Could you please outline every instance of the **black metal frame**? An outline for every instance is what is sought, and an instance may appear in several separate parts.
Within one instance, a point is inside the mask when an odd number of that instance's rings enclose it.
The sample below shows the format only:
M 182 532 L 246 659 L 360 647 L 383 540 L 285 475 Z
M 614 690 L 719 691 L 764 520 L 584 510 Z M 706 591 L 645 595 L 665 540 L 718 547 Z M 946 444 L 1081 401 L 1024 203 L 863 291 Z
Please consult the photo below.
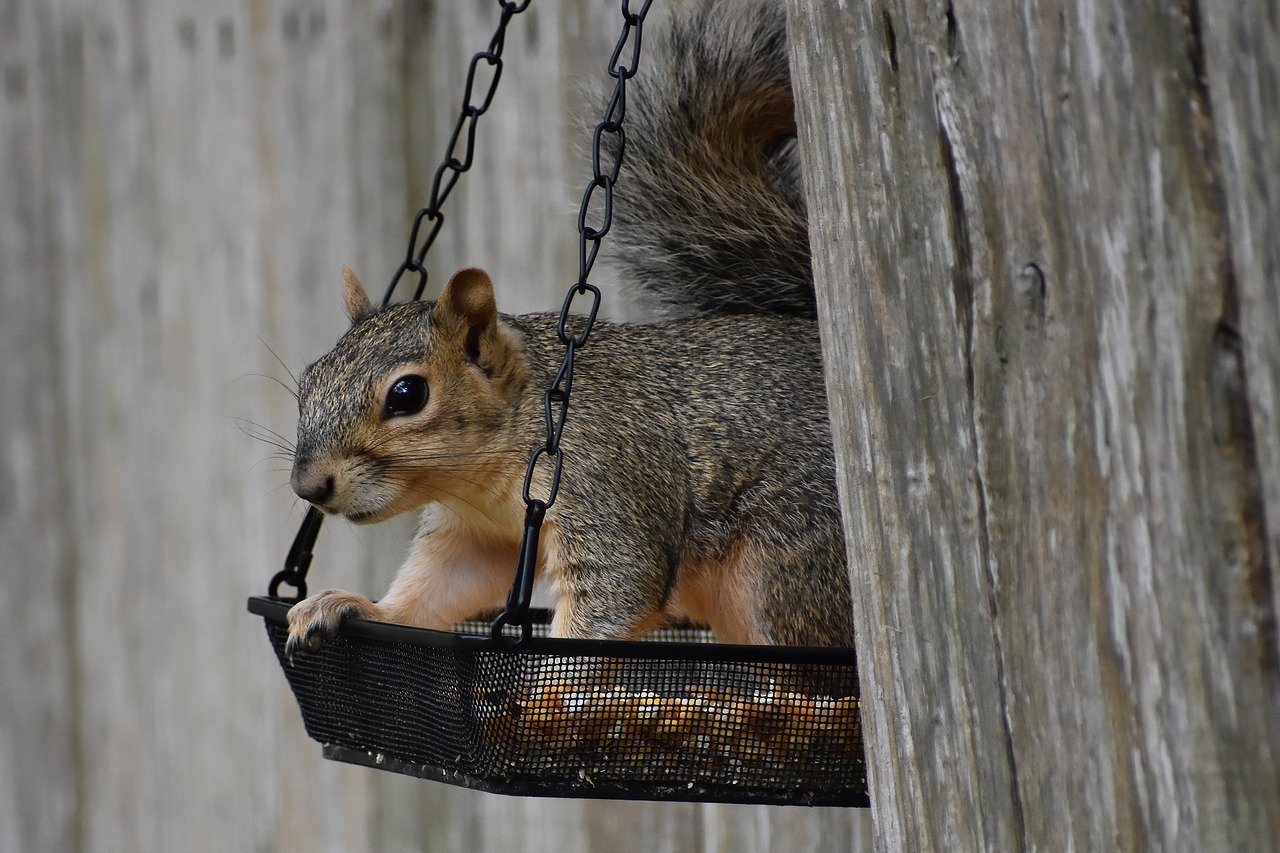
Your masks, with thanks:
M 533 778 L 506 781 L 499 783 L 440 768 L 400 761 L 394 758 L 334 745 L 323 745 L 322 750 L 323 758 L 374 769 L 382 770 L 484 792 L 504 795 L 551 798 L 678 802 L 708 802 L 749 805 L 790 805 L 816 807 L 844 807 L 867 808 L 870 804 L 866 796 L 850 798 L 833 798 L 820 791 L 797 792 L 792 800 L 782 804 L 772 797 L 753 796 L 751 792 L 729 786 L 701 784 L 670 785 L 654 783 L 629 783 L 624 785 L 605 783 L 593 784 L 588 795 L 579 790 L 566 790 L 560 785 Z
M 308 733 L 321 743 L 324 758 L 497 794 L 562 798 L 611 799 L 784 805 L 865 807 L 869 805 L 864 773 L 837 790 L 823 785 L 755 786 L 731 778 L 717 779 L 706 775 L 674 776 L 661 781 L 619 779 L 605 772 L 587 775 L 585 780 L 540 776 L 532 773 L 468 772 L 463 761 L 424 762 L 405 758 L 376 733 L 338 744 L 316 734 L 308 723 Z M 510 626 L 507 636 L 494 638 L 483 623 L 475 623 L 477 633 L 446 632 L 351 618 L 343 621 L 338 640 L 359 655 L 381 658 L 391 648 L 415 647 L 468 663 L 454 664 L 460 670 L 469 670 L 476 655 L 579 661 L 588 677 L 602 659 L 612 664 L 633 661 L 683 661 L 732 668 L 752 665 L 837 668 L 856 684 L 856 668 L 853 649 L 722 644 L 709 642 L 618 641 L 581 640 L 532 636 L 514 643 L 510 632 L 524 626 Z M 291 602 L 277 597 L 253 597 L 248 600 L 248 611 L 264 619 L 305 721 L 328 711 L 326 705 L 352 709 L 351 699 L 340 694 L 348 687 L 343 667 L 308 669 L 291 665 L 283 658 L 282 639 Z M 530 610 L 531 621 L 546 623 L 548 611 Z
M 492 651 L 515 654 L 592 658 L 661 659 L 714 662 L 769 663 L 796 665 L 848 666 L 856 675 L 855 652 L 853 648 L 730 644 L 713 642 L 622 641 L 532 637 L 518 644 L 511 643 L 508 638 L 496 639 L 489 635 L 447 632 L 351 617 L 343 620 L 340 631 L 350 638 L 402 643 L 459 651 Z M 285 625 L 287 612 L 293 604 L 291 600 L 268 596 L 255 596 L 248 599 L 248 611 L 275 624 Z M 530 609 L 529 614 L 532 622 L 547 621 L 549 611 Z

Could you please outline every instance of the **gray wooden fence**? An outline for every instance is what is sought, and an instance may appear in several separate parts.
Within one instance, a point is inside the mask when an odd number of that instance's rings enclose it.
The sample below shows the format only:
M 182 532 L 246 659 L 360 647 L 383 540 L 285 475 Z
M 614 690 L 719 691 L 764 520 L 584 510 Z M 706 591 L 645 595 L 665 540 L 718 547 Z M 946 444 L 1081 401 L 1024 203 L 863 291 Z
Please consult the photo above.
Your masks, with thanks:
M 293 432 L 293 399 L 275 383 L 297 369 L 329 347 L 343 327 L 338 266 L 347 262 L 372 283 L 389 276 L 452 124 L 468 55 L 486 42 L 497 15 L 495 2 L 367 2 L 279 0 L 6 0 L 0 4 L 0 761 L 0 850 L 381 849 L 580 851 L 623 850 L 849 850 L 864 846 L 867 811 L 511 800 L 325 762 L 302 731 L 295 705 L 244 598 L 263 591 L 301 517 L 281 462 L 239 430 L 241 418 L 288 436 Z M 507 71 L 494 110 L 482 120 L 477 162 L 449 203 L 447 225 L 431 261 L 437 277 L 464 263 L 483 263 L 494 275 L 505 311 L 554 308 L 576 267 L 573 211 L 586 176 L 570 118 L 596 83 L 618 22 L 612 1 L 539 2 L 511 25 Z M 317 582 L 377 592 L 385 588 L 406 539 L 404 523 L 370 529 L 330 523 L 312 572 Z

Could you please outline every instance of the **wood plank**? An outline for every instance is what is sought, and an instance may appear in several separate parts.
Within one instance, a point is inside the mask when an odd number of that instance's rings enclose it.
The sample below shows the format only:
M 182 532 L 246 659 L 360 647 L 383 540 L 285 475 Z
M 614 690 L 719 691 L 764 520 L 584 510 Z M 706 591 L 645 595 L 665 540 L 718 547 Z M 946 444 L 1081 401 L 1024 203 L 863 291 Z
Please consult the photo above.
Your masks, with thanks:
M 1273 598 L 1272 613 L 1257 618 L 1257 630 L 1268 635 L 1280 654 L 1276 623 L 1280 608 L 1280 584 L 1274 581 L 1280 562 L 1280 333 L 1280 242 L 1274 238 L 1280 230 L 1280 112 L 1271 106 L 1280 102 L 1280 17 L 1274 3 L 1257 2 L 1229 10 L 1207 2 L 1199 7 L 1202 40 L 1202 87 L 1207 82 L 1229 228 L 1232 271 L 1238 286 L 1237 320 L 1241 344 L 1242 367 L 1248 387 L 1249 428 L 1255 447 L 1263 526 L 1255 533 L 1263 539 L 1255 546 L 1264 549 L 1272 577 L 1260 573 L 1252 579 L 1263 597 L 1269 585 Z
M 810 187 L 811 221 L 855 591 L 877 835 L 885 846 L 918 849 L 1027 846 L 1249 848 L 1280 836 L 1274 621 L 1274 558 L 1266 551 L 1259 478 L 1273 482 L 1274 438 L 1253 439 L 1274 395 L 1273 331 L 1264 318 L 1245 321 L 1243 347 L 1234 338 L 1234 291 L 1216 139 L 1220 100 L 1247 97 L 1248 86 L 1208 91 L 1199 78 L 1199 10 L 1149 6 L 1080 3 L 896 3 L 840 9 L 806 1 L 792 3 L 793 50 Z M 1273 213 L 1254 196 L 1225 207 L 1270 234 Z M 1238 158 L 1236 184 L 1274 164 L 1273 148 Z M 1232 34 L 1254 25 L 1247 10 L 1214 10 Z M 1255 278 L 1251 298 L 1263 318 L 1275 315 L 1268 287 Z M 1239 81 L 1255 71 L 1244 51 L 1220 72 Z M 1237 131 L 1246 140 L 1261 132 L 1252 118 Z
M 0 586 L 0 622 L 6 631 L 0 645 L 0 778 L 0 850 L 70 849 L 77 843 L 78 767 L 81 748 L 77 737 L 74 629 L 66 619 L 76 583 L 74 569 L 81 544 L 65 536 L 65 515 L 76 484 L 71 471 L 57 464 L 67 442 L 67 422 L 73 415 L 59 392 L 66 372 L 60 345 L 59 292 L 71 284 L 63 274 L 67 254 L 52 236 L 57 214 L 49 187 L 58 150 L 67 144 L 50 134 L 54 106 L 47 96 L 62 77 L 41 40 L 48 28 L 41 9 L 7 4 L 0 9 L 0 187 L 5 187 L 5 203 L 0 206 L 0 286 L 4 307 L 0 319 L 0 459 L 0 554 L 5 579 Z
M 952 241 L 946 207 L 928 202 L 949 195 L 945 174 L 940 169 L 934 112 L 899 108 L 898 97 L 923 98 L 928 90 L 915 73 L 900 82 L 881 73 L 890 60 L 876 38 L 880 17 L 861 5 L 844 9 L 801 1 L 790 5 L 793 75 L 809 195 L 810 231 L 851 572 L 874 824 L 887 847 L 944 845 L 1012 849 L 1018 836 L 1016 809 L 1006 798 L 985 796 L 985 790 L 1009 790 L 1013 774 L 1003 740 L 997 643 L 992 625 L 975 616 L 987 608 L 969 402 L 965 395 L 964 344 L 950 282 Z M 900 61 L 916 62 L 914 50 Z

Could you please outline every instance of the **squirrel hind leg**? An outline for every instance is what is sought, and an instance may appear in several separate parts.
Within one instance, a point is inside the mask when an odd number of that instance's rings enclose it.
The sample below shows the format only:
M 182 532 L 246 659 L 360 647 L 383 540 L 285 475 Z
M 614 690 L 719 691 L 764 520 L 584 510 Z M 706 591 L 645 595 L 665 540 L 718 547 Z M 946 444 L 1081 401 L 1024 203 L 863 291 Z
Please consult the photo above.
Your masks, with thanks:
M 657 609 L 636 613 L 618 611 L 611 614 L 600 613 L 598 609 L 580 602 L 562 598 L 556 605 L 549 631 L 551 637 L 581 639 L 628 640 L 638 639 L 658 627 L 664 620 L 664 614 Z
M 631 574 L 620 572 L 616 566 L 597 565 L 568 567 L 557 571 L 555 613 L 550 628 L 550 636 L 563 638 L 625 640 L 637 639 L 657 627 L 663 620 L 662 602 L 664 589 L 661 583 L 647 584 L 639 582 L 641 577 L 653 577 L 655 573 Z
M 769 641 L 782 645 L 825 646 L 852 646 L 854 637 L 849 580 L 842 549 L 824 547 L 777 549 L 768 555 L 772 562 L 767 571 L 759 573 L 757 606 L 760 619 L 770 636 Z

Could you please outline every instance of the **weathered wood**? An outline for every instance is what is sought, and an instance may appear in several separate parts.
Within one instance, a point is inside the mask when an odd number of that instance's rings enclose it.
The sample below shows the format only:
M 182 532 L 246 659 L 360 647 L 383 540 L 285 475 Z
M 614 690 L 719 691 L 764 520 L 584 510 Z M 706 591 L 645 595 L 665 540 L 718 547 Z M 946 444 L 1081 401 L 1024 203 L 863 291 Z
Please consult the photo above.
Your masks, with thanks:
M 1260 542 L 1273 573 L 1280 564 L 1280 241 L 1276 237 L 1280 219 L 1280 108 L 1280 12 L 1275 3 L 1260 0 L 1231 9 L 1208 2 L 1200 5 L 1204 71 L 1207 81 L 1229 226 L 1231 269 L 1239 288 L 1237 309 L 1252 435 L 1255 447 L 1266 542 Z M 1272 582 L 1273 608 L 1269 618 L 1259 619 L 1259 630 L 1275 633 L 1280 606 L 1280 583 Z M 1264 584 L 1268 579 L 1260 574 L 1254 581 Z
M 1205 14 L 1210 50 L 1204 50 L 1199 4 L 916 2 L 835 5 L 793 0 L 790 25 L 833 419 L 850 550 L 876 835 L 887 848 L 1270 848 L 1280 836 L 1280 688 L 1275 627 L 1277 436 L 1276 252 L 1275 147 L 1276 21 L 1273 7 L 1216 6 Z
M 0 353 L 0 493 L 0 850 L 66 850 L 75 846 L 79 750 L 75 710 L 76 645 L 65 615 L 73 598 L 79 545 L 65 536 L 65 517 L 74 484 L 73 471 L 56 463 L 67 442 L 67 421 L 74 416 L 59 391 L 66 373 L 59 342 L 58 293 L 67 283 L 58 276 L 65 254 L 49 234 L 57 214 L 49 185 L 22 177 L 41 172 L 52 148 L 66 143 L 44 134 L 53 105 L 39 95 L 56 68 L 33 47 L 38 24 L 34 8 L 0 5 L 0 186 L 5 190 L 0 209 Z
M 0 253 L 4 309 L 0 314 L 0 530 L 5 578 L 0 588 L 0 850 L 379 849 L 588 851 L 642 847 L 675 851 L 856 848 L 866 833 L 866 812 L 504 799 L 324 761 L 301 727 L 297 709 L 244 598 L 264 590 L 302 513 L 270 448 L 239 433 L 239 418 L 291 437 L 295 402 L 269 376 L 290 383 L 268 346 L 293 372 L 331 346 L 343 327 L 337 269 L 346 262 L 379 287 L 391 273 L 455 117 L 466 63 L 496 22 L 496 3 L 100 0 L 20 0 L 0 7 Z M 431 257 L 434 286 L 455 266 L 480 262 L 493 272 L 504 311 L 554 309 L 577 266 L 573 213 L 586 176 L 573 119 L 617 35 L 617 11 L 598 2 L 534 3 L 512 26 L 506 49 L 508 69 L 492 111 L 482 119 L 476 162 L 448 203 L 446 230 Z M 314 583 L 380 592 L 401 558 L 409 520 L 369 529 L 329 522 L 312 571 Z

